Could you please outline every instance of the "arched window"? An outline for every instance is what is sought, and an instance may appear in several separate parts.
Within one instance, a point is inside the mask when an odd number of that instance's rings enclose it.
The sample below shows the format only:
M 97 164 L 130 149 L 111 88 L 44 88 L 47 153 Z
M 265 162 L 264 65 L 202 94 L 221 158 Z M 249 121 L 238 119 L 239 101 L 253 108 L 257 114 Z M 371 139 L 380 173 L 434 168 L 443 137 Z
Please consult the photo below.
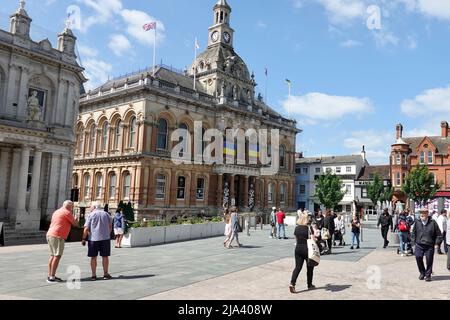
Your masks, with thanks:
M 121 133 L 121 122 L 122 121 L 118 120 L 115 127 L 114 142 L 114 150 L 119 150 L 119 144 Z
M 79 182 L 78 174 L 73 174 L 73 178 L 72 183 L 73 188 L 78 188 Z
M 95 147 L 96 133 L 96 126 L 94 125 L 92 125 L 90 129 L 89 147 L 89 153 L 92 154 L 95 152 L 94 147 Z
M 420 164 L 425 164 L 425 152 L 423 151 L 421 151 L 420 156 Z
M 285 168 L 286 166 L 286 150 L 284 146 L 281 146 L 280 149 L 280 167 Z
M 201 178 L 198 178 L 197 180 L 197 184 L 196 199 L 199 200 L 204 200 L 205 188 L 205 179 Z
M 101 173 L 97 173 L 96 176 L 96 189 L 95 198 L 97 199 L 101 198 L 103 190 L 103 177 Z
M 84 175 L 84 200 L 89 200 L 90 191 L 91 185 L 91 181 L 90 176 L 88 173 Z
M 129 199 L 130 197 L 131 179 L 131 175 L 129 172 L 125 172 L 123 176 L 123 192 L 122 197 L 125 199 Z
M 115 199 L 116 195 L 116 189 L 117 181 L 117 177 L 115 173 L 113 173 L 110 175 L 109 184 L 109 198 L 111 199 Z
M 108 122 L 105 122 L 102 129 L 102 151 L 105 152 L 107 151 L 108 147 L 108 137 L 109 127 Z
M 182 200 L 185 199 L 185 194 L 186 178 L 182 176 L 181 175 L 178 179 L 177 197 L 178 200 Z
M 280 202 L 283 203 L 285 202 L 286 196 L 286 188 L 285 184 L 281 184 L 280 189 Z
M 135 147 L 136 131 L 136 119 L 137 118 L 133 117 L 130 122 L 129 131 L 129 137 L 128 146 L 129 148 L 133 148 Z
M 428 151 L 428 164 L 433 164 L 433 153 L 432 151 Z
M 81 128 L 80 128 L 77 134 L 77 154 L 79 155 L 83 155 L 84 141 L 84 134 L 85 134 L 83 129 Z
M 273 185 L 274 184 L 270 183 L 268 185 L 268 201 L 269 203 L 273 202 Z
M 401 154 L 399 153 L 397 153 L 396 158 L 396 163 L 397 165 L 401 165 Z
M 182 123 L 179 125 L 179 129 L 184 130 L 186 130 L 179 139 L 179 143 L 182 143 L 182 141 L 185 145 L 187 142 L 189 133 L 189 129 L 187 125 L 188 124 Z M 185 157 L 184 156 L 183 152 L 180 152 L 179 157 L 181 158 Z M 185 149 L 184 151 L 186 151 Z
M 166 182 L 166 178 L 165 175 L 160 174 L 156 176 L 156 199 L 165 199 Z
M 167 150 L 167 144 L 168 126 L 167 121 L 164 119 L 160 119 L 158 123 L 157 143 L 157 149 L 162 150 Z

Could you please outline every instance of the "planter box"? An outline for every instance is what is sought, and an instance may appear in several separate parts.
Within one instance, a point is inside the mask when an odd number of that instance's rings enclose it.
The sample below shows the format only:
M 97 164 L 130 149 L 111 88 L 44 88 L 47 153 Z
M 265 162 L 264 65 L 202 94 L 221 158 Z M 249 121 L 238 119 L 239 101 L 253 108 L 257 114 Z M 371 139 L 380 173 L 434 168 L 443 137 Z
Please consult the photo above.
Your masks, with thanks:
M 122 246 L 127 248 L 144 247 L 155 245 L 200 239 L 212 237 L 223 236 L 225 227 L 225 223 L 221 222 L 219 223 L 211 223 L 192 225 L 177 225 L 165 227 L 141 228 L 131 228 L 128 234 L 125 235 L 122 241 Z

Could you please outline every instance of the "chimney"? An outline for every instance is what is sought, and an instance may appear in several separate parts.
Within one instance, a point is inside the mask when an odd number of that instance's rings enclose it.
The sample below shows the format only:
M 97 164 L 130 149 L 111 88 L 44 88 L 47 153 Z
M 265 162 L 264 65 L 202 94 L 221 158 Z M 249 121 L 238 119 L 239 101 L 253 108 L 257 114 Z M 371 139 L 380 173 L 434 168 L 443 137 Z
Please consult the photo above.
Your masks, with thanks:
M 401 138 L 402 138 L 403 132 L 403 128 L 402 124 L 398 124 L 396 128 L 397 134 L 396 138 L 397 140 Z
M 366 160 L 366 155 L 365 146 L 363 146 L 362 149 L 361 155 L 363 159 L 364 163 Z
M 444 138 L 448 138 L 449 136 L 449 126 L 448 122 L 444 121 L 442 122 L 441 123 L 441 133 L 442 131 L 441 137 Z

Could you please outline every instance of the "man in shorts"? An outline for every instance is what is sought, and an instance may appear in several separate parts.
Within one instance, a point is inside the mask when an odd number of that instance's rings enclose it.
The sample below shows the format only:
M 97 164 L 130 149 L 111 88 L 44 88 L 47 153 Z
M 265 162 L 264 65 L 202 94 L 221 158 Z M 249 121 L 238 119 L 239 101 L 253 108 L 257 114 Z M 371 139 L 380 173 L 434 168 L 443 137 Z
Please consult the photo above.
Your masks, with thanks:
M 91 259 L 91 267 L 92 275 L 91 280 L 93 281 L 97 280 L 96 272 L 97 266 L 97 258 L 99 254 L 102 258 L 102 263 L 104 274 L 103 279 L 108 280 L 112 278 L 108 272 L 109 264 L 109 258 L 111 254 L 111 242 L 112 220 L 109 214 L 105 212 L 99 202 L 95 202 L 91 207 L 91 212 L 86 220 L 82 243 L 84 247 L 88 240 L 88 255 Z
M 53 213 L 51 221 L 51 224 L 46 236 L 50 251 L 51 256 L 49 261 L 47 283 L 54 283 L 62 282 L 64 281 L 56 276 L 56 271 L 64 251 L 65 242 L 70 232 L 72 226 L 78 227 L 78 221 L 74 217 L 72 213 L 73 207 L 73 202 L 68 200 L 64 202 L 62 207 Z

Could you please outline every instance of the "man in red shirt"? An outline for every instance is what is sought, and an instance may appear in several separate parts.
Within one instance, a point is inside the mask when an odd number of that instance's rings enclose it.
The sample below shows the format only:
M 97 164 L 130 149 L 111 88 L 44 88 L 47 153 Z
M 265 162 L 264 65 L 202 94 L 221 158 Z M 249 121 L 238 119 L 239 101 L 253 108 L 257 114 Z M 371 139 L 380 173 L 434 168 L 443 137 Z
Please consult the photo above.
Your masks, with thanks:
M 277 225 L 278 235 L 278 239 L 288 239 L 285 235 L 285 227 L 284 220 L 286 217 L 285 213 L 283 212 L 281 208 L 280 208 L 278 212 L 276 214 Z M 281 231 L 282 229 L 283 233 L 281 235 Z
M 47 233 L 47 240 L 50 250 L 49 271 L 47 281 L 49 283 L 54 283 L 61 282 L 64 281 L 56 277 L 56 272 L 61 258 L 64 251 L 65 241 L 68 236 L 72 226 L 76 227 L 78 226 L 78 222 L 72 214 L 73 206 L 73 202 L 68 200 L 64 202 L 63 207 L 53 213 L 50 227 Z

